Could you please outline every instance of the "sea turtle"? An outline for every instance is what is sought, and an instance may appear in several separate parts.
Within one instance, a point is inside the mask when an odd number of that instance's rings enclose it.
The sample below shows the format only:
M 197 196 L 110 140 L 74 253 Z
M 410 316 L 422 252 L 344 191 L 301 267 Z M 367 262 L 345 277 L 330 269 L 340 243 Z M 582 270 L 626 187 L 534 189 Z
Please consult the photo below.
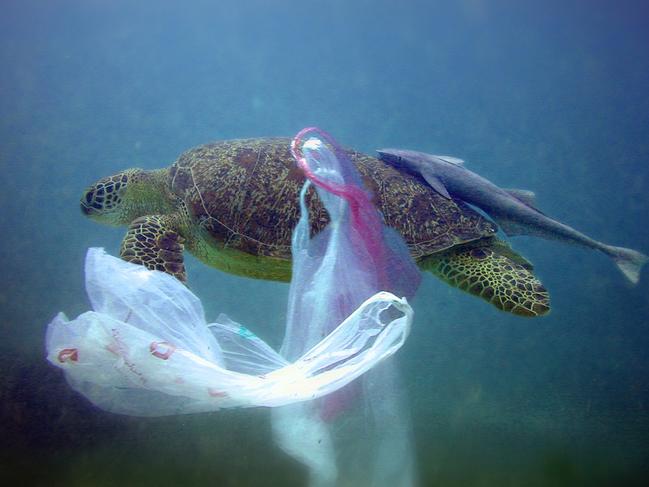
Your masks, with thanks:
M 204 262 L 225 272 L 255 278 L 282 281 L 290 280 L 291 233 L 299 218 L 298 195 L 306 179 L 290 154 L 290 138 L 258 138 L 223 141 L 199 146 L 184 152 L 170 168 L 155 170 L 130 169 L 100 180 L 85 191 L 81 200 L 82 211 L 94 220 L 117 225 L 130 225 L 119 251 L 122 259 L 169 273 L 185 282 L 186 278 L 182 252 L 185 248 Z M 450 284 L 484 299 L 502 310 L 525 316 L 539 316 L 549 312 L 549 295 L 541 283 L 533 276 L 531 264 L 496 237 L 496 226 L 461 201 L 442 197 L 416 175 L 400 171 L 374 157 L 346 149 L 347 154 L 359 170 L 365 186 L 387 224 L 400 232 L 421 269 L 429 271 Z M 313 234 L 319 232 L 328 223 L 328 216 L 312 187 L 307 197 Z

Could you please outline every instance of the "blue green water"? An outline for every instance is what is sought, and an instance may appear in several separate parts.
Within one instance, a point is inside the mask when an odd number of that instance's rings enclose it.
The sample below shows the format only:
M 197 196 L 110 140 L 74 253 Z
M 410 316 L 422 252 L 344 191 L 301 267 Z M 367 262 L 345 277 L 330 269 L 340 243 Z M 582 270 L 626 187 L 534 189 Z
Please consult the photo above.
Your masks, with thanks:
M 305 485 L 307 472 L 273 445 L 267 410 L 245 410 L 146 420 L 99 412 L 69 388 L 59 372 L 44 361 L 45 324 L 61 309 L 73 317 L 89 307 L 83 291 L 82 259 L 88 246 L 102 246 L 116 254 L 124 230 L 92 223 L 81 215 L 77 201 L 83 189 L 97 178 L 131 166 L 154 168 L 169 165 L 184 149 L 213 140 L 270 135 L 291 135 L 307 125 L 319 125 L 345 144 L 367 152 L 382 147 L 403 147 L 463 157 L 470 168 L 503 186 L 535 190 L 542 210 L 601 241 L 649 251 L 649 9 L 643 1 L 360 1 L 238 1 L 4 0 L 0 5 L 0 231 L 0 388 L 0 481 L 20 481 L 21 485 L 225 485 Z M 399 356 L 415 433 L 415 448 L 422 485 L 477 486 L 645 485 L 649 480 L 649 275 L 632 288 L 604 254 L 528 237 L 515 237 L 510 243 L 531 260 L 552 296 L 553 311 L 547 318 L 527 320 L 511 317 L 426 275 L 414 304 L 416 316 L 413 332 Z M 282 337 L 287 286 L 227 276 L 187 258 L 191 287 L 204 301 L 210 319 L 224 311 L 277 347 Z

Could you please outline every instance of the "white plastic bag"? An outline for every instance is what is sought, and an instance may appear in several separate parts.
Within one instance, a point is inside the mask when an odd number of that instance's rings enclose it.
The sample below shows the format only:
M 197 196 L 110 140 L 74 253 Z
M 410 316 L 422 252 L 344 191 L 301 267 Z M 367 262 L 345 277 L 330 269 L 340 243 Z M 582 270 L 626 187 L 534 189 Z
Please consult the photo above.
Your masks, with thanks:
M 319 397 L 341 387 L 396 351 L 403 343 L 409 331 L 412 311 L 405 301 L 387 293 L 377 293 L 360 306 L 331 333 L 300 358 L 290 363 L 247 329 L 222 315 L 216 323 L 206 324 L 201 304 L 197 297 L 172 276 L 108 256 L 102 249 L 90 248 L 86 260 L 86 285 L 93 309 L 70 321 L 61 313 L 49 324 L 46 342 L 49 361 L 64 370 L 71 385 L 101 408 L 118 413 L 149 416 L 210 411 L 225 407 L 276 406 Z M 391 308 L 400 316 L 388 318 L 384 311 Z

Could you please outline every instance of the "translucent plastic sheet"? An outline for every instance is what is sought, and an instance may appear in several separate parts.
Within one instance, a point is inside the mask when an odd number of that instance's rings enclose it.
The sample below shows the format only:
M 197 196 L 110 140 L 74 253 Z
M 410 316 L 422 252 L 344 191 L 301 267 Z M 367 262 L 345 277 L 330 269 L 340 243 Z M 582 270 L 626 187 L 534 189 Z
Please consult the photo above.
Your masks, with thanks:
M 379 293 L 371 297 L 346 318 L 333 332 L 291 364 L 246 328 L 221 315 L 216 323 L 206 324 L 201 303 L 184 285 L 171 276 L 119 260 L 95 248 L 89 249 L 86 260 L 86 286 L 94 311 L 86 312 L 71 322 L 61 313 L 49 324 L 46 343 L 49 361 L 64 370 L 71 385 L 103 409 L 118 413 L 146 416 L 210 411 L 225 407 L 258 406 L 276 406 L 322 396 L 346 384 L 398 349 L 407 336 L 412 313 L 406 302 L 388 293 Z
M 346 155 L 327 134 L 317 129 L 305 129 L 295 137 L 292 148 L 294 156 L 310 180 L 317 186 L 319 198 L 323 201 L 331 218 L 331 224 L 313 239 L 309 239 L 309 227 L 303 192 L 301 197 L 302 217 L 293 235 L 293 258 L 295 269 L 289 299 L 287 332 L 281 354 L 290 360 L 298 357 L 324 334 L 329 332 L 342 317 L 380 290 L 388 290 L 400 296 L 412 297 L 419 283 L 420 276 L 405 244 L 395 232 L 383 225 L 381 216 L 371 203 L 370 195 L 364 191 L 355 168 Z M 396 486 L 405 487 L 414 484 L 413 456 L 410 447 L 410 428 L 407 411 L 398 384 L 398 376 L 394 363 L 386 361 L 354 383 L 322 399 L 279 408 L 273 411 L 273 427 L 278 445 L 310 468 L 311 486 L 356 485 Z M 301 326 L 306 316 L 315 316 L 307 329 Z

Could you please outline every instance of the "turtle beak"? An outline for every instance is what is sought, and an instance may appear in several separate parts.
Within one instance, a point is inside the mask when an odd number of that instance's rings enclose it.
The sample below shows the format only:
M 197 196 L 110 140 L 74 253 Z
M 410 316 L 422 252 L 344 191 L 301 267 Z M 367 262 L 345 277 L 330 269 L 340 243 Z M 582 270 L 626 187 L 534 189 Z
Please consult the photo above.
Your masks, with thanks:
M 81 210 L 84 215 L 88 215 L 91 213 L 92 209 L 93 208 L 88 207 L 84 202 L 81 202 L 80 205 Z

